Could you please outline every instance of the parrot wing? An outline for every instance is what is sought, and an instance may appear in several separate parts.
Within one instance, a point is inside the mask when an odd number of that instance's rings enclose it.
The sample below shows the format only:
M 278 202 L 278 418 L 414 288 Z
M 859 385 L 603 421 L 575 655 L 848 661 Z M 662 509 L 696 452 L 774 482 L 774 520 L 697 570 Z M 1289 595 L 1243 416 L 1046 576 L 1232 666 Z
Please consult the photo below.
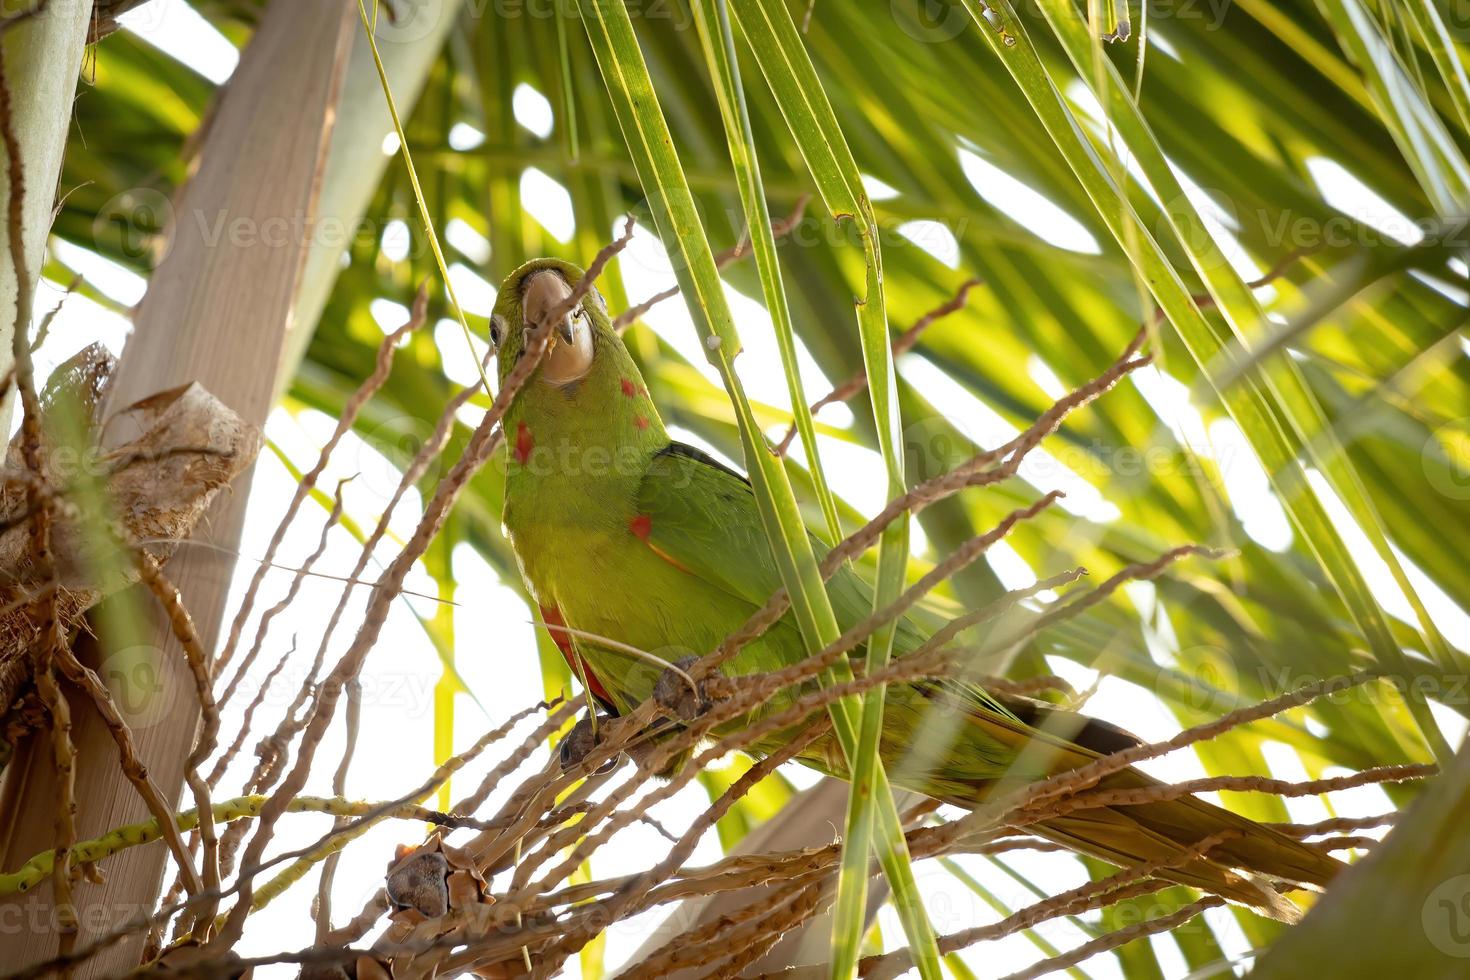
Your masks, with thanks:
M 664 560 L 758 609 L 783 582 L 767 542 L 752 488 L 746 479 L 698 449 L 675 442 L 654 456 L 637 495 L 633 531 Z M 957 698 L 968 726 L 934 775 L 971 784 L 967 792 L 955 796 L 920 784 L 911 787 L 964 806 L 983 802 L 997 777 L 1029 781 L 1073 769 L 1138 742 L 1132 735 L 1102 721 L 1029 699 L 997 697 L 962 679 L 947 678 L 903 686 L 918 700 Z M 1228 831 L 1231 837 L 1218 848 L 1227 862 L 1290 880 L 1325 884 L 1342 866 L 1323 852 L 1192 796 L 1122 808 L 1106 807 L 1048 820 L 1037 831 L 1070 846 L 1125 866 L 1142 860 L 1165 859 L 1213 832 Z M 1209 860 L 1197 860 L 1167 876 L 1282 914 L 1275 897 Z M 827 588 L 841 629 L 849 629 L 872 611 L 872 589 L 846 565 L 833 575 Z M 900 619 L 894 654 L 913 650 L 927 635 L 916 623 Z M 1129 768 L 1102 781 L 1105 789 L 1158 785 L 1145 774 Z M 830 549 L 814 536 L 812 545 L 820 558 Z
M 768 542 L 751 485 L 747 479 L 700 450 L 676 441 L 654 456 L 637 494 L 634 530 L 660 557 L 757 609 L 762 606 L 783 583 Z M 872 611 L 872 593 L 866 582 L 845 565 L 830 578 L 827 589 L 839 624 L 843 630 L 855 624 Z M 911 624 L 901 622 L 898 649 L 913 649 L 925 635 Z M 809 536 L 819 560 L 831 549 L 819 539 Z
M 750 604 L 753 614 L 783 583 L 768 543 L 751 484 L 747 479 L 699 449 L 673 441 L 651 462 L 636 499 L 635 530 L 654 552 L 681 569 Z M 827 590 L 839 628 L 844 631 L 863 621 L 873 610 L 873 588 L 846 563 L 828 579 Z M 977 686 L 951 678 L 936 683 L 973 702 L 977 710 L 993 712 L 1014 722 L 1014 714 Z M 913 651 L 926 640 L 930 632 L 906 616 L 897 621 L 892 653 L 897 656 Z M 819 561 L 831 550 L 824 541 L 808 534 Z M 862 655 L 861 646 L 852 655 Z

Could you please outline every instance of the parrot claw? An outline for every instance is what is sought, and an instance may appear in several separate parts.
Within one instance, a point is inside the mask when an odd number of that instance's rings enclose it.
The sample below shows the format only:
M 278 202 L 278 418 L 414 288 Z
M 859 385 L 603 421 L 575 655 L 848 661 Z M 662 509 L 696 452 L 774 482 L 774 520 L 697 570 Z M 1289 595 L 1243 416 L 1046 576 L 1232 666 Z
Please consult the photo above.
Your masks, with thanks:
M 654 737 L 636 741 L 628 748 L 628 754 L 639 768 L 659 779 L 670 780 L 679 773 L 693 756 L 696 746 L 690 745 L 668 758 L 663 758 L 662 745 L 668 735 L 676 733 L 679 727 L 667 718 L 656 718 L 648 730 Z
M 684 722 L 691 721 L 709 709 L 712 703 L 703 681 L 697 681 L 691 686 L 687 669 L 700 658 L 692 656 L 676 662 L 673 668 L 665 669 L 656 682 L 653 693 L 654 700 L 673 717 Z
M 559 757 L 562 770 L 566 771 L 576 767 L 594 751 L 600 741 L 590 718 L 582 718 L 559 744 Z M 600 775 L 612 771 L 619 764 L 619 757 L 615 756 L 602 764 L 593 774 Z M 611 721 L 613 716 L 602 716 L 599 720 L 600 725 Z

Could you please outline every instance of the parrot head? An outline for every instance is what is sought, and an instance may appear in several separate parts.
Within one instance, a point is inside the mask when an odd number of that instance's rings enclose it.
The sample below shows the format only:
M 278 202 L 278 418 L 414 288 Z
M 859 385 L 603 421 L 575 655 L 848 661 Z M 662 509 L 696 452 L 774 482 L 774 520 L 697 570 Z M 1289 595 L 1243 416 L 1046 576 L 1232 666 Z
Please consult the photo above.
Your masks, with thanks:
M 504 420 L 512 476 L 518 478 L 546 477 L 554 459 L 557 470 L 585 478 L 594 470 L 602 470 L 601 458 L 617 454 L 640 458 L 668 443 L 668 436 L 638 368 L 612 324 L 602 295 L 592 288 L 572 309 L 549 324 L 548 345 L 537 367 L 508 408 Z M 489 326 L 496 349 L 501 386 L 525 353 L 529 334 L 562 307 L 584 275 L 582 268 L 560 259 L 542 258 L 525 263 L 503 280 Z M 637 466 L 619 466 L 609 471 L 633 473 Z M 586 465 L 575 462 L 593 453 Z
M 498 370 L 501 383 L 525 350 L 527 333 L 567 299 L 584 271 L 571 263 L 553 258 L 541 258 L 524 263 L 505 279 L 498 294 L 490 322 L 491 341 L 498 351 Z M 622 346 L 609 320 L 602 295 L 593 287 L 571 312 L 564 314 L 552 327 L 548 347 L 532 381 L 559 387 L 571 386 L 588 375 L 601 352 Z

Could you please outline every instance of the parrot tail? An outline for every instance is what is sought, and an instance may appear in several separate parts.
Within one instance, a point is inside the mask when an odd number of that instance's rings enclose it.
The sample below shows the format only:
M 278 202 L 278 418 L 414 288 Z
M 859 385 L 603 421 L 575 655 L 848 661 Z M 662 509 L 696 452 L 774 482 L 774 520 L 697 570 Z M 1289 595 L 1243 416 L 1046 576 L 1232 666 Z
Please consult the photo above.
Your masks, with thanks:
M 1298 878 L 1257 871 L 1244 865 L 1237 871 L 1235 860 L 1216 854 L 1225 848 L 1224 842 L 1211 849 L 1209 855 L 1178 863 L 1179 854 L 1195 845 L 1154 832 L 1123 809 L 1104 807 L 1055 818 L 1030 828 L 1041 837 L 1124 868 L 1152 862 L 1168 865 L 1151 875 L 1201 890 L 1256 909 L 1277 920 L 1293 923 L 1301 917 L 1300 909 L 1280 894 L 1274 884 L 1277 879 L 1299 884 Z M 1307 847 L 1286 837 L 1288 844 Z M 1319 852 L 1317 856 L 1338 864 Z M 1257 824 L 1254 829 L 1270 832 Z M 1221 810 L 1228 818 L 1236 815 Z M 1279 870 L 1286 865 L 1273 863 Z
M 1043 819 L 1027 829 L 1056 843 L 1125 868 L 1155 861 L 1161 866 L 1155 875 L 1256 908 L 1274 918 L 1293 922 L 1301 911 L 1279 893 L 1276 883 L 1323 888 L 1346 866 L 1328 853 L 1264 825 L 1193 796 L 1125 805 L 1102 805 Z M 998 741 L 1021 748 L 1040 743 L 1050 748 L 1046 776 L 1064 772 L 1140 743 L 1135 737 L 1111 725 L 1027 699 L 995 698 L 1013 717 L 1007 717 L 982 704 L 969 703 L 964 713 L 973 737 L 991 745 Z M 1144 789 L 1165 785 L 1132 767 L 1104 778 L 1096 787 L 1101 790 Z M 951 801 L 972 807 L 985 801 L 995 787 L 994 781 L 978 781 L 968 799 Z M 1186 860 L 1183 853 L 1203 846 L 1206 850 Z

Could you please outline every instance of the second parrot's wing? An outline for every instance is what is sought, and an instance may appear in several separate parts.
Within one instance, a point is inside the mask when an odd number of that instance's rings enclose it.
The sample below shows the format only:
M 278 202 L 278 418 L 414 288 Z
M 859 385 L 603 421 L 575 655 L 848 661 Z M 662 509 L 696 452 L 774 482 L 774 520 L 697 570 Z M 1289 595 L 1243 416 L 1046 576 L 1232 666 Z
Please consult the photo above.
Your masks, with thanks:
M 675 441 L 655 456 L 638 491 L 633 530 L 663 559 L 759 609 L 783 583 L 768 543 L 751 484 L 742 476 L 696 448 Z M 829 581 L 829 592 L 838 621 L 844 629 L 871 612 L 871 590 L 850 568 L 843 567 Z M 830 549 L 814 536 L 811 541 L 820 559 Z

